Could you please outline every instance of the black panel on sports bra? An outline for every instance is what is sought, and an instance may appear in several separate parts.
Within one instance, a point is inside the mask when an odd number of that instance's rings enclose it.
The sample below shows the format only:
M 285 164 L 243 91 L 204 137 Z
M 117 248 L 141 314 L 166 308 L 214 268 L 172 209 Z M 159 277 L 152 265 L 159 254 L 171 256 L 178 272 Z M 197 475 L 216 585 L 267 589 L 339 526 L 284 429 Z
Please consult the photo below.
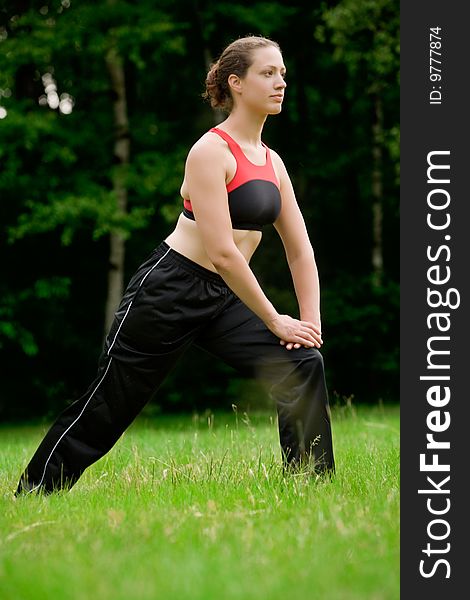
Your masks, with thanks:
M 263 226 L 274 223 L 279 215 L 281 208 L 281 197 L 277 179 L 272 164 L 269 148 L 263 144 L 266 150 L 266 161 L 264 165 L 256 165 L 247 159 L 240 147 L 225 131 L 213 127 L 210 131 L 218 134 L 226 141 L 237 162 L 237 168 L 233 180 L 227 185 L 228 203 L 233 228 L 236 229 L 261 231 Z M 195 220 L 190 200 L 185 199 L 183 213 L 186 217 Z

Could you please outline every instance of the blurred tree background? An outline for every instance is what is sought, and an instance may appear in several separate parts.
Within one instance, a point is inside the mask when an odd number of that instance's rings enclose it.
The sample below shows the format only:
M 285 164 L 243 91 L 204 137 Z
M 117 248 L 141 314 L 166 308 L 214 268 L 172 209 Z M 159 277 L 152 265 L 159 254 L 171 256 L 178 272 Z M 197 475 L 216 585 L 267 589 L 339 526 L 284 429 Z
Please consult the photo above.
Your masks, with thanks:
M 399 3 L 382 0 L 259 2 L 210 2 L 206 0 L 16 0 L 0 1 L 0 204 L 1 217 L 0 344 L 1 359 L 0 420 L 50 418 L 85 389 L 93 378 L 106 326 L 123 285 L 152 249 L 170 232 L 183 206 L 179 193 L 187 151 L 204 132 L 223 118 L 200 99 L 208 66 L 231 40 L 250 34 L 265 35 L 280 42 L 288 72 L 286 98 L 281 115 L 267 119 L 263 141 L 281 154 L 288 168 L 313 242 L 321 279 L 325 361 L 331 400 L 354 396 L 356 402 L 398 401 L 399 260 L 398 256 L 399 138 Z M 202 410 L 257 403 L 258 392 L 239 379 L 231 369 L 192 348 L 159 391 L 150 410 Z M 297 304 L 279 236 L 270 228 L 251 265 L 277 309 L 297 315 Z

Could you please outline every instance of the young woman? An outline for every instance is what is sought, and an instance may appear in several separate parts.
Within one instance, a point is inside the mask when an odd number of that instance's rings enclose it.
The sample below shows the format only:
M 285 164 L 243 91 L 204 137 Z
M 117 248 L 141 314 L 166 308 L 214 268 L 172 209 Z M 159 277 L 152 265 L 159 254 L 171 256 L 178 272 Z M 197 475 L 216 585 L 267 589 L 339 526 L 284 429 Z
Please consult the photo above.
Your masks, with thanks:
M 49 430 L 20 479 L 17 492 L 49 491 L 73 486 L 85 469 L 107 453 L 149 400 L 183 352 L 193 343 L 222 359 L 242 373 L 266 381 L 277 407 L 283 463 L 294 467 L 308 462 L 316 473 L 334 472 L 334 464 L 328 402 L 322 357 L 318 349 L 322 346 L 319 283 L 314 255 L 287 171 L 280 157 L 260 142 L 266 116 L 280 113 L 286 88 L 285 67 L 278 44 L 264 37 L 246 37 L 231 43 L 212 67 L 206 78 L 206 94 L 213 107 L 223 108 L 229 115 L 219 126 L 204 134 L 189 151 L 181 193 L 185 205 L 174 230 L 133 276 L 118 309 L 99 362 L 98 376 L 84 395 L 65 410 Z M 248 263 L 261 240 L 263 226 L 273 224 L 282 239 L 299 306 L 300 320 L 278 313 L 261 288 Z

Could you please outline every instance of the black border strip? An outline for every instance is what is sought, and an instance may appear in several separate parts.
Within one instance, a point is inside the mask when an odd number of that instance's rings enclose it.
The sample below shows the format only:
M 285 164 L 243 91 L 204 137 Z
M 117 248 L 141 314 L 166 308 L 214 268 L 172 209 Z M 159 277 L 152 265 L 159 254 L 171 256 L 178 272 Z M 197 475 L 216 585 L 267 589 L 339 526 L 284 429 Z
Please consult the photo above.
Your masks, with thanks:
M 467 82 L 470 29 L 470 3 L 453 0 L 445 2 L 403 0 L 400 5 L 401 23 L 401 327 L 401 599 L 466 598 L 467 552 L 467 536 L 470 529 L 466 513 L 468 480 L 470 476 L 466 440 L 470 439 L 469 394 L 466 375 L 470 375 L 469 352 L 470 331 L 468 305 L 469 291 L 470 235 L 467 208 L 470 203 L 469 100 L 464 91 Z M 443 61 L 431 63 L 441 69 L 442 80 L 431 81 L 430 57 Z M 430 47 L 430 28 L 441 28 L 432 40 L 441 44 Z M 431 163 L 451 168 L 428 168 Z M 440 50 L 442 55 L 429 52 Z

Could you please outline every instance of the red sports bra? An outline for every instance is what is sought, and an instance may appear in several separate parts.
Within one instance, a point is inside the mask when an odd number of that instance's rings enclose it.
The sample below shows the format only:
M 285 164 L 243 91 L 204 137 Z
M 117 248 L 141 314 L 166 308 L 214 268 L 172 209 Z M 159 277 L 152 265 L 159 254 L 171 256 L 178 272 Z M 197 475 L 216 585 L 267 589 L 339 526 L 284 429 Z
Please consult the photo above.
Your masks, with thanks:
M 272 165 L 269 148 L 263 143 L 266 150 L 266 161 L 264 165 L 256 165 L 249 161 L 238 144 L 223 130 L 213 127 L 210 131 L 216 133 L 226 141 L 236 161 L 237 165 L 235 176 L 226 187 L 228 195 L 228 203 L 233 229 L 254 230 L 261 231 L 263 226 L 274 222 L 279 215 L 281 208 L 281 198 L 278 181 Z M 195 220 L 190 200 L 185 199 L 183 213 L 186 217 Z

